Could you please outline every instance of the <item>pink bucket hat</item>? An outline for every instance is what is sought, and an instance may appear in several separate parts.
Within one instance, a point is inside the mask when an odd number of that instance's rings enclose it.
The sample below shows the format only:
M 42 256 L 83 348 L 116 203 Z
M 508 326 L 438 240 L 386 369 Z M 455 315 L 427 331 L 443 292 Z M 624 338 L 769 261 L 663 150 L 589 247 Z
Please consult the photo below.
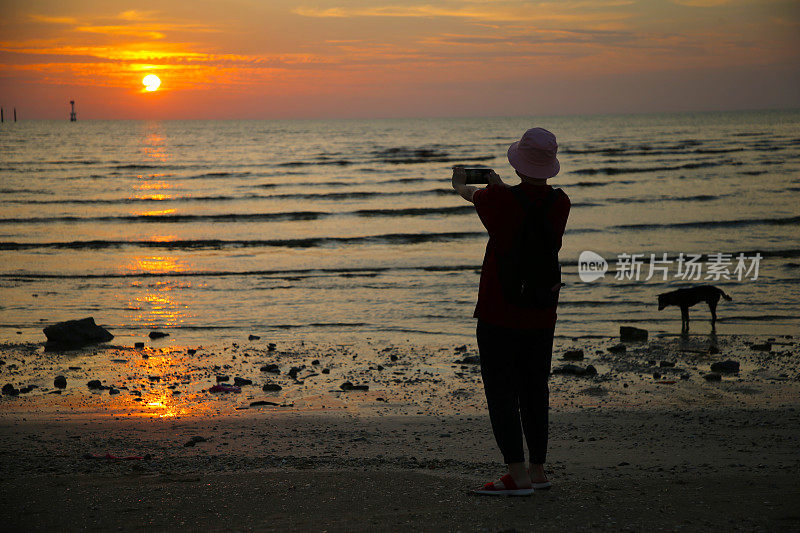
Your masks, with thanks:
M 546 129 L 540 128 L 533 128 L 526 131 L 520 140 L 510 145 L 507 154 L 510 164 L 522 175 L 533 178 L 549 178 L 558 174 L 560 170 L 560 164 L 556 156 L 558 148 L 555 135 Z

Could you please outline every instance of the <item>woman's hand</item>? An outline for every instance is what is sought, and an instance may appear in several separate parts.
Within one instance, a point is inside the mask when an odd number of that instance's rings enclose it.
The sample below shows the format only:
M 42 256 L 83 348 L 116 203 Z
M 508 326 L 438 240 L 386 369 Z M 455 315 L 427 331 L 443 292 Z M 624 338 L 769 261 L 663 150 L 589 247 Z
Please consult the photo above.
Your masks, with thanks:
M 454 189 L 457 189 L 458 186 L 462 186 L 466 184 L 466 173 L 465 169 L 461 166 L 454 166 L 453 169 L 452 179 L 451 182 Z
M 490 185 L 495 184 L 493 185 L 498 185 L 505 186 L 505 184 L 497 173 L 493 170 L 492 169 L 488 175 L 488 178 L 487 183 Z
M 457 166 L 453 168 L 453 173 L 451 182 L 454 189 L 466 200 L 472 202 L 473 200 L 473 195 L 477 188 L 472 186 L 466 185 L 466 173 L 463 167 Z

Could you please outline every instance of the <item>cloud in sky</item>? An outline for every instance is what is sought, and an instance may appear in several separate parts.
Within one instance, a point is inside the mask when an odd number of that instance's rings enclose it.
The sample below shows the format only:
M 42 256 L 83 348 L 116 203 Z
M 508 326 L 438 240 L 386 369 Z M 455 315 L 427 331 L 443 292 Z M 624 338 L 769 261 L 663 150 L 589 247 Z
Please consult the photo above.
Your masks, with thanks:
M 96 101 L 96 116 L 193 117 L 215 113 L 233 117 L 495 114 L 536 113 L 606 112 L 719 107 L 797 106 L 800 102 L 790 91 L 800 77 L 800 10 L 795 0 L 721 0 L 524 2 L 504 0 L 437 0 L 379 5 L 368 1 L 346 0 L 310 3 L 303 0 L 195 2 L 144 1 L 135 8 L 121 0 L 82 0 L 63 7 L 57 3 L 21 3 L 0 17 L 0 95 L 32 110 L 27 116 L 58 114 L 65 94 Z M 144 95 L 140 78 L 150 71 L 162 76 L 162 91 Z M 673 98 L 659 90 L 665 79 L 677 90 Z M 660 95 L 649 102 L 639 94 L 644 89 Z M 755 89 L 767 79 L 772 81 L 757 99 Z M 637 77 L 650 88 L 636 87 L 636 98 L 630 98 Z M 739 79 L 737 86 L 727 86 L 721 81 Z

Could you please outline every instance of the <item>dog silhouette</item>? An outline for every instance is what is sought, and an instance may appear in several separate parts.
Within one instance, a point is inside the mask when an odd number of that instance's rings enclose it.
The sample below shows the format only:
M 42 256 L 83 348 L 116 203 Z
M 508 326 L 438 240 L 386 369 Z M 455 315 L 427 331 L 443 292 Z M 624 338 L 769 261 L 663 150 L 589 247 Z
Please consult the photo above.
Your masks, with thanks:
M 670 292 L 659 294 L 658 299 L 659 311 L 668 306 L 678 306 L 681 310 L 681 329 L 682 333 L 688 332 L 689 328 L 689 308 L 700 302 L 704 301 L 708 304 L 711 314 L 711 319 L 712 331 L 715 331 L 715 325 L 717 318 L 716 311 L 716 307 L 721 297 L 731 302 L 732 298 L 719 288 L 711 285 L 700 285 L 694 287 L 679 289 Z

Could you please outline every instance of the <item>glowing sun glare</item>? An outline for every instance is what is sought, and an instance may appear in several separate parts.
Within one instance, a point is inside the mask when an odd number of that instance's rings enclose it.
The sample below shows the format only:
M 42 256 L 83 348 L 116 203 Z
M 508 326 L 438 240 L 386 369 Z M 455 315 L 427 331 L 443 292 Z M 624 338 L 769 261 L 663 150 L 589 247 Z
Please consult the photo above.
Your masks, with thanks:
M 148 74 L 143 78 L 142 82 L 145 87 L 145 91 L 153 91 L 157 90 L 161 83 L 161 81 L 156 75 L 152 74 Z

